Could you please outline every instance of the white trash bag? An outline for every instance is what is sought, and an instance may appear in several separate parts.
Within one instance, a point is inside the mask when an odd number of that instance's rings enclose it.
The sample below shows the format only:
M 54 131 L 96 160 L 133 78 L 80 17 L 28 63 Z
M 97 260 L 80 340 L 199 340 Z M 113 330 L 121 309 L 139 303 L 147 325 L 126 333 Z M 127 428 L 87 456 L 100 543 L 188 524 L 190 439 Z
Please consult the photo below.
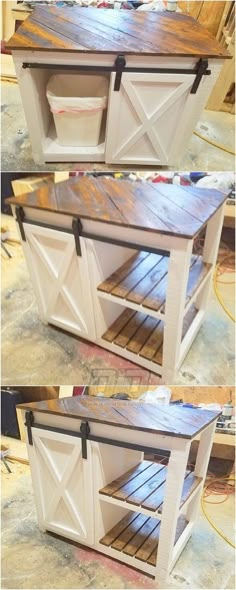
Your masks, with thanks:
M 61 145 L 79 147 L 90 147 L 97 146 L 99 141 L 103 111 L 107 108 L 108 85 L 108 80 L 103 76 L 94 75 L 90 76 L 75 74 L 55 74 L 49 79 L 46 92 L 51 111 L 53 115 L 55 124 L 58 141 Z

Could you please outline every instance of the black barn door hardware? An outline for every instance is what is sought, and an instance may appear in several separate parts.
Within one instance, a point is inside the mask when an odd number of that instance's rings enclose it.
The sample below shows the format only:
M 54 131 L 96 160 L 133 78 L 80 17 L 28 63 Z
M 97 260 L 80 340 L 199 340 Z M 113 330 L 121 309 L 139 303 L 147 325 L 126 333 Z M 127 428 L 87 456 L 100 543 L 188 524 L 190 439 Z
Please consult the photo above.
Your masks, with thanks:
M 126 60 L 124 55 L 118 55 L 116 58 L 113 66 L 101 66 L 81 65 L 67 64 L 66 67 L 66 71 L 73 71 L 82 72 L 90 74 L 115 72 L 116 73 L 114 85 L 114 91 L 119 91 L 122 77 L 122 73 L 149 73 L 172 74 L 184 74 L 191 75 L 195 74 L 196 77 L 190 92 L 192 94 L 196 94 L 200 83 L 204 75 L 210 75 L 211 72 L 208 68 L 208 60 L 201 58 L 196 64 L 195 68 L 188 69 L 180 68 L 134 67 L 126 66 Z M 42 69 L 65 70 L 65 65 L 45 63 L 29 62 L 23 62 L 22 67 L 24 69 Z
M 72 431 L 65 429 L 49 426 L 42 424 L 34 422 L 34 417 L 32 411 L 26 411 L 25 416 L 25 425 L 27 426 L 28 436 L 28 441 L 31 446 L 33 443 L 32 428 L 53 432 L 82 439 L 82 457 L 87 460 L 87 439 L 94 442 L 101 443 L 121 448 L 125 448 L 139 451 L 156 455 L 160 451 L 156 448 L 138 444 L 121 441 L 91 434 L 90 429 L 89 423 L 82 420 L 80 426 L 80 431 Z

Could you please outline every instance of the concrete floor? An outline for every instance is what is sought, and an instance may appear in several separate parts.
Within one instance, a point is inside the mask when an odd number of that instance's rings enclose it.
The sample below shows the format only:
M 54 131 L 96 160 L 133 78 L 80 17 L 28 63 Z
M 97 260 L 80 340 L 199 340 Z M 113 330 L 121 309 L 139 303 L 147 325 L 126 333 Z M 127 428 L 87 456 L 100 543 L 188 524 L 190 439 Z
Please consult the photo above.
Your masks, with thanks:
M 2 171 L 31 171 L 48 170 L 52 171 L 59 170 L 77 170 L 90 169 L 100 170 L 131 169 L 130 165 L 128 166 L 119 166 L 100 164 L 91 164 L 87 163 L 83 164 L 45 164 L 41 166 L 35 164 L 32 158 L 31 146 L 29 138 L 18 86 L 17 83 L 4 82 L 2 85 L 2 136 L 4 139 L 4 144 L 2 147 Z M 234 156 L 229 154 L 210 145 L 193 135 L 191 139 L 188 147 L 179 165 L 179 169 L 184 170 L 225 171 L 234 170 Z M 235 119 L 234 115 L 222 112 L 204 111 L 197 126 L 197 131 L 208 138 L 229 148 L 234 149 L 234 125 Z
M 159 588 L 158 583 L 151 578 L 137 571 L 90 550 L 47 533 L 42 533 L 38 530 L 29 466 L 11 462 L 12 474 L 8 474 L 2 464 L 2 588 L 17 589 L 66 589 L 90 588 L 95 589 L 152 589 Z M 234 550 L 216 534 L 200 511 L 198 520 L 193 534 L 172 572 L 167 583 L 161 588 L 172 589 L 234 589 Z M 215 523 L 229 538 L 233 538 L 232 525 L 234 518 L 234 503 L 232 495 L 227 501 L 220 505 L 207 504 L 207 511 Z M 20 441 L 13 442 L 19 446 L 25 444 Z
M 44 324 L 40 321 L 32 286 L 20 243 L 8 246 L 13 257 L 9 259 L 2 253 L 2 384 L 53 385 L 71 384 L 104 385 L 139 385 L 158 384 L 160 380 L 158 376 L 143 369 L 120 357 L 101 348 Z M 234 385 L 234 325 L 220 306 L 212 289 L 212 293 L 206 318 L 176 378 L 175 384 L 190 385 Z M 234 284 L 219 286 L 225 303 L 233 312 L 234 300 Z M 15 223 L 12 217 L 2 215 L 2 225 L 7 225 L 12 233 L 16 232 Z M 232 280 L 232 275 L 224 275 L 224 280 Z

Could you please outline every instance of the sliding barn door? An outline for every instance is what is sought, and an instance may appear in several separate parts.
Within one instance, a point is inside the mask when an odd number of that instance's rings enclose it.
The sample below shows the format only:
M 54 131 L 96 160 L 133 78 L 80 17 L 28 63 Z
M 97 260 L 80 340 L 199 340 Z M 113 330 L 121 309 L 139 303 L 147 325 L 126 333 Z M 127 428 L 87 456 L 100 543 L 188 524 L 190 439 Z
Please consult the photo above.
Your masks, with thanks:
M 86 245 L 82 237 L 80 241 L 81 249 L 81 257 L 76 254 L 74 235 L 63 231 L 42 227 L 26 223 L 24 227 L 26 241 L 22 242 L 40 313 L 42 319 L 61 328 L 80 336 L 91 339 L 95 337 L 94 319 L 89 277 L 88 273 Z
M 179 155 L 176 153 L 179 142 L 179 136 L 189 124 L 189 100 L 192 105 L 196 95 L 189 95 L 195 76 L 190 74 L 159 74 L 137 73 L 122 73 L 120 91 L 114 91 L 115 74 L 112 74 L 111 78 L 106 147 L 106 162 L 130 164 L 135 163 L 155 165 L 160 164 L 166 165 Z
M 93 511 L 93 496 L 91 450 L 89 441 L 87 441 L 87 459 L 82 458 L 81 439 L 74 436 L 66 435 L 38 428 L 32 428 L 33 445 L 28 445 L 28 449 L 39 524 L 41 530 L 48 530 L 82 543 L 93 544 L 94 536 Z

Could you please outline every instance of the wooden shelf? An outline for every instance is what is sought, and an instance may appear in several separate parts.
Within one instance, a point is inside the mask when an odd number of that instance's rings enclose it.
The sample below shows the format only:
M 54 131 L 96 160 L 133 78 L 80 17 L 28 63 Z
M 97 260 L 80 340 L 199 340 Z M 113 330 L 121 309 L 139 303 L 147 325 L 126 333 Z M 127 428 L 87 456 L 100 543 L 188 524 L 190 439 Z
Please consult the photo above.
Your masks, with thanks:
M 141 251 L 134 255 L 97 287 L 100 294 L 106 298 L 120 299 L 124 301 L 126 305 L 138 310 L 140 307 L 164 314 L 165 310 L 169 257 Z M 193 298 L 211 269 L 211 265 L 204 263 L 201 256 L 192 255 L 186 297 L 186 307 Z
M 160 530 L 160 520 L 145 516 L 139 513 L 129 512 L 126 516 L 113 527 L 100 541 L 101 544 L 154 566 L 156 565 Z M 178 520 L 175 540 L 175 544 L 188 524 L 188 522 L 185 517 L 181 515 Z
M 168 468 L 162 464 L 148 461 L 142 461 L 142 462 L 100 490 L 99 493 L 107 497 L 107 499 L 112 498 L 120 502 L 121 501 L 127 504 L 160 514 L 162 513 L 165 490 L 165 486 Z M 201 478 L 196 477 L 191 471 L 187 470 L 185 475 L 185 479 L 180 504 L 180 510 L 201 482 Z
M 164 322 L 142 312 L 137 312 L 130 309 L 125 309 L 121 314 L 102 336 L 104 340 L 128 351 L 132 353 L 136 356 L 138 355 L 159 365 L 162 365 L 164 329 Z M 191 306 L 185 316 L 182 335 L 183 339 L 192 323 L 198 312 L 194 306 Z

